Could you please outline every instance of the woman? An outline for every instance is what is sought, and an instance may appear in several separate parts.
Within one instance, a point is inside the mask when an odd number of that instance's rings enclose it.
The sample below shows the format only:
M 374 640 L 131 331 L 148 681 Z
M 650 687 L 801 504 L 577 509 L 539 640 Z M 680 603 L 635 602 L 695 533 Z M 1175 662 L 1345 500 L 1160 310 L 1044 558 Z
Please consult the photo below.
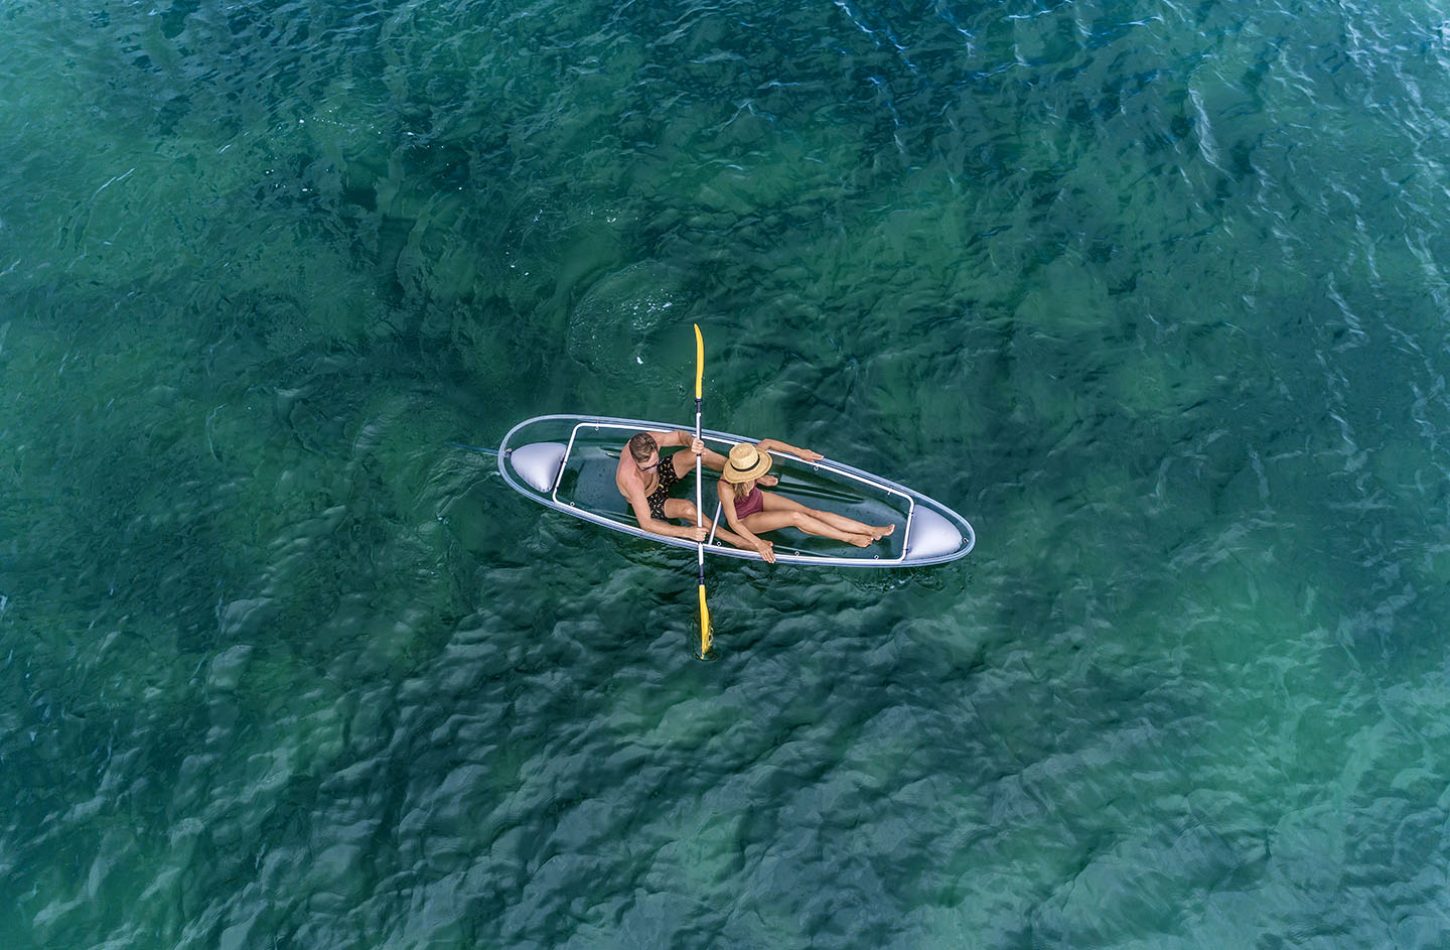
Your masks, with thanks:
M 896 525 L 871 526 L 835 513 L 813 509 L 780 495 L 762 490 L 760 484 L 777 484 L 775 477 L 762 482 L 773 463 L 770 451 L 782 451 L 812 463 L 823 458 L 821 454 L 792 446 L 774 439 L 766 439 L 756 444 L 740 443 L 732 448 L 718 484 L 718 493 L 722 508 L 730 526 L 744 541 L 753 546 L 767 563 L 774 563 L 773 543 L 756 535 L 789 526 L 811 535 L 821 536 L 863 547 L 892 534 Z

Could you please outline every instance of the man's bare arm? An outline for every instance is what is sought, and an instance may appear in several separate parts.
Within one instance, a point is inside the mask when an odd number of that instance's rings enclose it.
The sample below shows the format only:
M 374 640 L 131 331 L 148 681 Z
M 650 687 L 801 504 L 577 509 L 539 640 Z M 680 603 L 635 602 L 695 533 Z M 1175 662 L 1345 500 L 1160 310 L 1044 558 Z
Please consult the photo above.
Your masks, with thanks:
M 693 440 L 693 434 L 678 430 L 665 432 L 661 431 L 652 431 L 648 433 L 655 441 L 659 447 L 678 446 L 689 446 Z

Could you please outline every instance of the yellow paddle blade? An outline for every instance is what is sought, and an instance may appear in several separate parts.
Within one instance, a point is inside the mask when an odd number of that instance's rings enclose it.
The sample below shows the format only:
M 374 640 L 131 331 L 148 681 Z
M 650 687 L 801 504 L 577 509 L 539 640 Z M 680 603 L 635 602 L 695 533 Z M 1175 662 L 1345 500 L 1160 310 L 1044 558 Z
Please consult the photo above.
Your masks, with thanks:
M 696 341 L 697 371 L 696 375 L 695 396 L 697 400 L 702 398 L 703 367 L 704 361 L 704 349 L 703 338 L 698 324 L 694 324 L 694 330 Z
M 712 641 L 709 612 L 706 601 L 706 592 L 703 584 L 698 587 L 701 624 L 701 639 L 700 643 L 702 656 L 706 655 L 711 647 Z

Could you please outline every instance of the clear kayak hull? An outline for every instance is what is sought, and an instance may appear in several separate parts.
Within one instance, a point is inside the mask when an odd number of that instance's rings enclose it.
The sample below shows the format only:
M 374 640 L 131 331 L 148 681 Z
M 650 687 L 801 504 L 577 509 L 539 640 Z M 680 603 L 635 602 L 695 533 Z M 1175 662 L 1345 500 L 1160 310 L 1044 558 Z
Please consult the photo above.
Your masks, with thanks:
M 830 459 L 808 462 L 774 452 L 780 484 L 771 490 L 814 508 L 832 511 L 869 524 L 895 524 L 895 533 L 862 550 L 825 538 L 810 537 L 790 528 L 771 533 L 778 563 L 863 568 L 919 567 L 950 562 L 965 556 L 975 547 L 975 532 L 967 520 L 946 506 L 908 488 Z M 548 415 L 525 420 L 509 431 L 498 450 L 499 474 L 514 490 L 551 509 L 652 542 L 693 550 L 696 542 L 649 533 L 640 528 L 630 507 L 615 486 L 615 473 L 621 448 L 634 431 L 690 431 L 693 427 L 630 419 L 573 415 Z M 733 445 L 755 439 L 704 429 L 701 436 L 708 447 L 725 455 Z M 740 550 L 712 538 L 705 553 L 760 561 L 757 552 Z M 720 521 L 714 473 L 706 471 L 704 510 Z M 676 496 L 693 498 L 693 478 L 689 490 L 676 489 Z

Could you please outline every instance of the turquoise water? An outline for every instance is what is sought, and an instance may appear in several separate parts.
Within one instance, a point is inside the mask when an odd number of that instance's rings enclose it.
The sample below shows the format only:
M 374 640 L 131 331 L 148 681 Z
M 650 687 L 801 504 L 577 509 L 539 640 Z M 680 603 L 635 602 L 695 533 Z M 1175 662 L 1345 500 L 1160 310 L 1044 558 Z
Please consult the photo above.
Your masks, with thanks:
M 1434 3 L 721 3 L 209 2 L 59 4 L 12 0 L 0 7 L 0 703 L 0 929 L 3 947 L 888 946 L 1442 946 L 1450 941 L 1450 533 L 1447 263 L 1450 259 L 1450 10 Z M 968 515 L 980 534 L 973 556 L 946 568 L 874 574 L 712 563 L 715 660 L 694 659 L 694 560 L 546 512 L 506 489 L 487 458 L 448 443 L 490 444 L 527 415 L 577 411 L 691 422 L 694 321 L 707 336 L 706 426 L 785 438 L 923 490 Z

